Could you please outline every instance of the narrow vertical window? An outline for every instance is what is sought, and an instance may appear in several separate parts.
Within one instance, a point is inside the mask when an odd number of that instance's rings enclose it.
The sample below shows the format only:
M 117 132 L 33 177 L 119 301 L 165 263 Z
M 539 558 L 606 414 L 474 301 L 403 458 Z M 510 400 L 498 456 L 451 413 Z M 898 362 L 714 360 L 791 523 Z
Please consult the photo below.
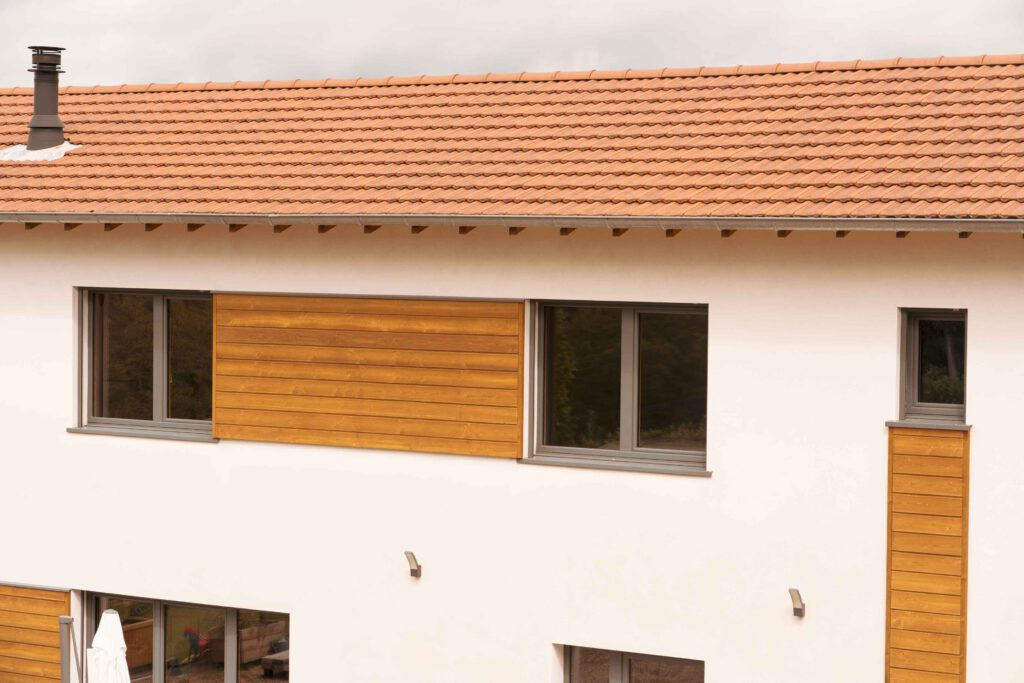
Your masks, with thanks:
M 939 420 L 963 422 L 965 418 L 966 386 L 966 312 L 949 310 L 908 310 L 903 313 L 904 326 L 902 395 L 903 399 L 903 418 L 911 420 Z

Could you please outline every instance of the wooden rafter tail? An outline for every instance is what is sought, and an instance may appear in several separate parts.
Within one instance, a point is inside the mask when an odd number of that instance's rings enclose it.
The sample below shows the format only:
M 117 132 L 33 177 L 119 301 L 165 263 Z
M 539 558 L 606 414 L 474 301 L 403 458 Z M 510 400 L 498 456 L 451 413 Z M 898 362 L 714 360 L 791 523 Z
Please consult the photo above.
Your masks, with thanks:
M 723 238 L 728 238 L 735 234 L 736 230 L 734 229 L 722 229 L 720 232 L 720 236 Z
M 851 232 L 848 230 L 837 230 L 835 233 L 835 237 L 838 238 L 844 238 Z
M 511 237 L 519 234 L 526 228 L 522 227 L 508 227 L 508 233 Z
M 475 229 L 475 226 L 459 226 L 458 231 L 459 235 L 467 235 Z
M 785 238 L 789 236 L 792 232 L 792 230 L 786 229 L 782 230 L 778 230 L 775 235 L 779 238 Z
M 961 239 L 966 239 L 970 237 L 974 233 L 971 231 L 962 231 L 958 233 L 958 238 Z
M 25 222 L 24 226 L 26 230 L 32 230 L 39 226 L 42 223 L 34 222 Z
M 670 238 L 675 237 L 682 230 L 678 229 L 669 228 L 664 231 L 666 238 Z
M 896 231 L 895 236 L 900 239 L 906 238 L 909 234 L 909 231 Z
M 147 223 L 143 225 L 146 232 L 150 232 L 155 230 L 163 225 L 162 223 Z
M 196 232 L 206 224 L 200 223 L 191 223 L 187 225 L 187 232 Z
M 63 226 L 65 231 L 69 231 L 73 230 L 81 225 L 81 223 L 64 223 Z
M 620 237 L 628 232 L 628 228 L 612 228 L 612 237 Z
M 324 234 L 328 232 L 336 227 L 335 225 L 318 225 L 317 230 L 318 234 Z
M 104 232 L 110 232 L 116 229 L 122 225 L 121 223 L 104 223 Z
M 411 225 L 411 234 L 419 234 L 425 231 L 428 226 L 424 225 Z
M 363 230 L 364 234 L 371 234 L 375 232 L 380 229 L 381 225 L 364 225 Z
M 560 236 L 568 236 L 572 234 L 576 229 L 571 227 L 561 227 L 559 231 Z
M 228 227 L 230 233 L 234 233 L 240 231 L 248 225 L 246 224 L 229 224 Z
M 273 232 L 276 234 L 282 233 L 289 229 L 292 225 L 273 225 Z

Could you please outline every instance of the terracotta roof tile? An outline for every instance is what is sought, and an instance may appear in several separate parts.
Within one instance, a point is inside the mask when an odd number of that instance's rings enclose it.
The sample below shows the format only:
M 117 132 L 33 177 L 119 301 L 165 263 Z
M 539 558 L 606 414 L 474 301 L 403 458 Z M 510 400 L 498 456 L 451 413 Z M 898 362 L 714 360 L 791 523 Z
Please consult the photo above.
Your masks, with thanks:
M 591 215 L 609 216 L 1024 217 L 1024 54 L 677 69 L 429 76 L 218 83 L 69 87 L 62 89 L 61 112 L 69 140 L 83 146 L 54 163 L 0 163 L 0 210 L 25 212 L 184 213 L 377 213 Z M 31 88 L 0 89 L 0 147 L 24 142 L 32 105 Z

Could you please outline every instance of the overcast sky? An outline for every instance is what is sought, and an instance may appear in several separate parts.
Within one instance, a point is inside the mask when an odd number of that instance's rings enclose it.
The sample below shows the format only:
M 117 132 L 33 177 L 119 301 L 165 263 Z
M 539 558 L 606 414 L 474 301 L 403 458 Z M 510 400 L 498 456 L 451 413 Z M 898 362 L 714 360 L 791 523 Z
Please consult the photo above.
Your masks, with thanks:
M 515 71 L 681 67 L 912 56 L 1024 53 L 1024 0 L 503 0 L 0 0 L 0 85 L 30 85 L 28 44 L 66 46 L 64 83 L 83 84 L 249 80 Z

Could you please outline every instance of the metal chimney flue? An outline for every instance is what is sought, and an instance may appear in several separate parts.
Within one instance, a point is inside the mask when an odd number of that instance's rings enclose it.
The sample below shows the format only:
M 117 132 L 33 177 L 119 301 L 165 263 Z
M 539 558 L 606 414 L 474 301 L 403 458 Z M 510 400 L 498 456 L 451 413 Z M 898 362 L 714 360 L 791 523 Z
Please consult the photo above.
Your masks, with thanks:
M 34 73 L 34 113 L 29 125 L 30 129 L 27 150 L 40 150 L 58 146 L 64 143 L 63 124 L 58 113 L 58 94 L 61 59 L 61 53 L 65 48 L 42 46 L 30 46 L 33 67 L 29 71 Z

